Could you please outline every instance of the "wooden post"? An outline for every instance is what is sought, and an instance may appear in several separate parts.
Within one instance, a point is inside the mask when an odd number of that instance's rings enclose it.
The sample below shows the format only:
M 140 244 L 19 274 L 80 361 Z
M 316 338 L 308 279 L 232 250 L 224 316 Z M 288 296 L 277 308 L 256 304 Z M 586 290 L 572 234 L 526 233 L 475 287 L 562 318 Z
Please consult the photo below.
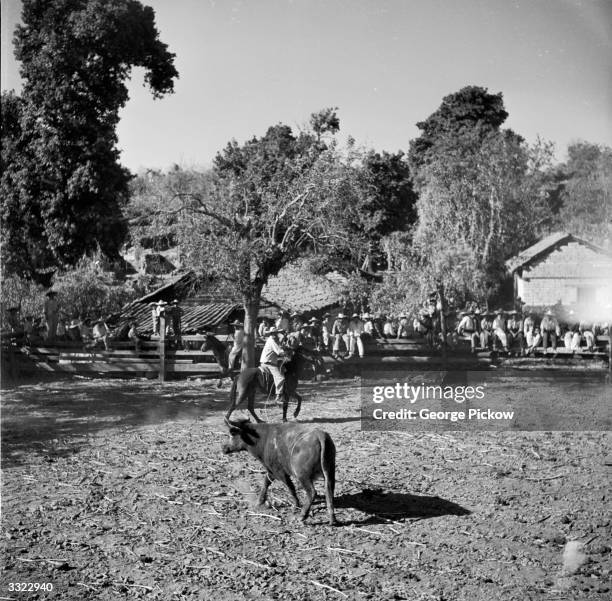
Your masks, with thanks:
M 160 383 L 163 383 L 165 381 L 166 369 L 166 356 L 165 349 L 166 336 L 165 338 L 166 330 L 166 319 L 165 312 L 161 311 L 159 318 L 159 342 L 158 346 L 159 358 L 160 365 L 159 366 L 159 374 L 158 378 Z

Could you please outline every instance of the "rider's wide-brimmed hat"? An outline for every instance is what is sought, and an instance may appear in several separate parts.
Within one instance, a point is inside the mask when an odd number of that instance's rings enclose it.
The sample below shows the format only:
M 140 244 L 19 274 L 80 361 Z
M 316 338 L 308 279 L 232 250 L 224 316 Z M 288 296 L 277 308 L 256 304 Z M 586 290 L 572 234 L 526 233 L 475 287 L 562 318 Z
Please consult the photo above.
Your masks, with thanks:
M 342 319 L 346 318 L 346 315 L 342 314 L 344 313 L 339 313 L 337 316 L 338 319 Z
M 244 327 L 244 324 L 238 320 L 234 320 L 234 321 L 230 323 L 231 326 L 238 327 Z
M 365 319 L 370 319 L 371 316 L 370 315 L 368 312 L 364 312 L 366 313 L 363 313 L 362 318 Z
M 167 302 L 163 300 L 159 300 L 156 304 L 158 306 L 164 306 L 168 304 Z
M 550 309 L 548 309 L 545 313 L 545 315 L 552 316 L 553 314 L 552 310 Z
M 352 316 L 352 318 L 359 318 L 359 314 L 355 313 L 353 313 Z

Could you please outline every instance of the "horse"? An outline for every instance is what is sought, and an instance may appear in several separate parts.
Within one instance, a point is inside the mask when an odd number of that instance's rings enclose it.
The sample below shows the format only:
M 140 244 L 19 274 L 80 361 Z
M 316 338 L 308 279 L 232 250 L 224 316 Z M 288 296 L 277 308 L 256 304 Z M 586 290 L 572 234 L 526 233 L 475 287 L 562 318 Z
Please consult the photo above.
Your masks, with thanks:
M 200 349 L 203 353 L 211 350 L 219 367 L 220 374 L 217 386 L 220 389 L 224 377 L 231 377 L 229 362 L 229 357 L 230 349 L 213 335 L 207 333 L 205 336 L 205 340 Z
M 257 389 L 269 396 L 274 393 L 274 380 L 269 372 L 263 372 L 259 367 L 243 369 L 233 381 L 230 393 L 230 407 L 225 417 L 228 421 L 235 408 L 246 399 L 248 410 L 258 423 L 262 422 L 255 412 L 254 408 L 255 396 Z M 284 371 L 285 381 L 282 406 L 283 412 L 283 422 L 287 422 L 287 411 L 290 398 L 296 398 L 297 405 L 293 415 L 297 418 L 301 409 L 302 397 L 297 391 L 300 376 L 304 368 L 314 361 L 300 349 L 293 351 L 285 349 L 287 355 L 281 367 Z

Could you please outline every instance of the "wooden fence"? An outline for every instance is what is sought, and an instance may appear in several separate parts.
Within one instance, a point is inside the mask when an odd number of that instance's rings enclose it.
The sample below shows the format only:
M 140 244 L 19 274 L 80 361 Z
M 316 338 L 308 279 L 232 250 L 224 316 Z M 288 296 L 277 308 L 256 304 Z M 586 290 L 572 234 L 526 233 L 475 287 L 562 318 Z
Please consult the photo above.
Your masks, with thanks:
M 142 341 L 140 351 L 134 350 L 133 344 L 127 342 L 113 343 L 112 350 L 107 351 L 100 349 L 88 350 L 65 343 L 58 343 L 53 346 L 33 346 L 29 347 L 4 344 L 2 348 L 2 380 L 16 380 L 43 372 L 61 374 L 73 374 L 111 376 L 142 376 L 160 379 L 186 377 L 214 378 L 219 376 L 219 369 L 212 353 L 199 351 L 204 336 L 185 336 L 183 342 L 193 350 L 175 350 L 168 341 Z M 446 359 L 419 341 L 408 339 L 371 341 L 365 345 L 365 357 L 338 360 L 326 354 L 322 359 L 327 371 L 341 375 L 355 375 L 364 370 L 387 369 L 486 369 L 505 360 L 505 354 L 482 351 L 471 354 L 466 341 L 457 348 L 449 350 Z M 580 351 L 574 353 L 562 347 L 558 348 L 554 360 L 550 351 L 546 354 L 540 349 L 527 360 L 536 364 L 544 360 L 563 364 L 569 361 L 578 362 L 608 358 L 609 337 L 599 337 L 598 342 L 600 350 L 593 352 Z

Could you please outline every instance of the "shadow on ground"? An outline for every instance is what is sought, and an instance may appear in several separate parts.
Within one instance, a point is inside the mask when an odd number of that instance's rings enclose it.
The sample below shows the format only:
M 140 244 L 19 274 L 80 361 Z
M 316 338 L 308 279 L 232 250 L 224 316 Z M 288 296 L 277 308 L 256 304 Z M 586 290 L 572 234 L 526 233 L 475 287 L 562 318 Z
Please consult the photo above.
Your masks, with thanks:
M 426 519 L 450 515 L 463 516 L 470 515 L 470 511 L 455 503 L 436 496 L 421 496 L 411 494 L 364 489 L 361 493 L 347 494 L 336 497 L 334 503 L 337 508 L 351 508 L 356 509 L 370 516 L 364 520 L 357 520 L 342 523 L 345 525 L 358 524 L 380 524 L 408 519 Z

